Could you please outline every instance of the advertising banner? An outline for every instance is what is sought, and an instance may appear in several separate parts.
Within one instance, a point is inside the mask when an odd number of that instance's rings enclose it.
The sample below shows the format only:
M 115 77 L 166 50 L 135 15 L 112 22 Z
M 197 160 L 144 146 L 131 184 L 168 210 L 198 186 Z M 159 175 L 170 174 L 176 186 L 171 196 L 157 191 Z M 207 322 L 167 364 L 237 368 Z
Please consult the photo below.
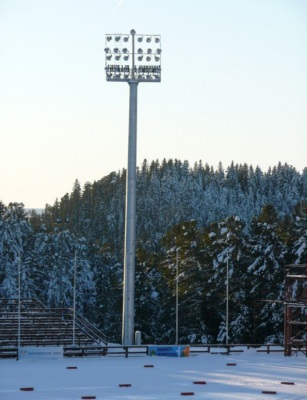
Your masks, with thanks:
M 63 356 L 63 348 L 62 346 L 46 347 L 32 347 L 28 346 L 30 347 L 19 347 L 18 350 L 18 358 L 21 359 L 53 359 L 62 358 Z
M 149 346 L 148 351 L 149 356 L 157 356 L 176 357 L 188 357 L 190 354 L 190 346 L 188 345 L 183 345 L 179 346 Z

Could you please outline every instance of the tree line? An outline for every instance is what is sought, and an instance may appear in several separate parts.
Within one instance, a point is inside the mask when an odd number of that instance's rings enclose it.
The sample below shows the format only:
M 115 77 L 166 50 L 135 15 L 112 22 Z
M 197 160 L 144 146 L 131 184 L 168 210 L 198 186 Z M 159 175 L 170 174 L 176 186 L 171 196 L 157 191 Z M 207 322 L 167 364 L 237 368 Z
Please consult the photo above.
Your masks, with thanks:
M 179 323 L 179 342 L 207 343 L 226 342 L 226 281 L 229 287 L 229 343 L 281 341 L 283 334 L 284 265 L 291 263 L 307 263 L 307 169 L 300 173 L 290 166 L 280 164 L 264 173 L 257 167 L 231 164 L 225 171 L 221 164 L 215 169 L 199 162 L 191 168 L 188 163 L 175 160 L 154 161 L 149 165 L 145 159 L 137 172 L 137 223 L 135 328 L 142 331 L 145 342 L 173 343 L 175 339 L 175 317 L 176 273 L 178 275 Z M 120 341 L 121 327 L 125 185 L 127 171 L 123 170 L 81 187 L 77 180 L 72 190 L 51 206 L 47 204 L 42 214 L 33 211 L 29 212 L 20 203 L 0 204 L 0 297 L 16 297 L 18 289 L 18 267 L 21 271 L 22 297 L 36 297 L 49 307 L 72 307 L 74 268 L 77 272 L 77 310 L 103 330 L 112 341 Z

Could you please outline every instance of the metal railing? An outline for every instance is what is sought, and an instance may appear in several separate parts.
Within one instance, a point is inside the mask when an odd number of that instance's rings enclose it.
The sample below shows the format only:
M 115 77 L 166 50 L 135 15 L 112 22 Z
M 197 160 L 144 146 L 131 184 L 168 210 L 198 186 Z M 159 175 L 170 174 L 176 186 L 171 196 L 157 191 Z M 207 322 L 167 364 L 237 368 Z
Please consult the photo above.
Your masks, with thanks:
M 20 313 L 18 309 L 18 298 L 4 299 L 0 300 L 0 346 L 17 345 L 18 337 L 18 328 L 20 325 L 21 331 L 21 346 L 26 345 L 45 345 L 47 342 L 49 346 L 54 340 L 54 345 L 61 345 L 73 344 L 82 345 L 82 341 L 88 344 L 107 345 L 108 341 L 106 336 L 96 327 L 85 318 L 77 313 L 71 308 L 47 308 L 39 301 L 35 299 L 22 299 Z
M 104 356 L 111 357 L 122 356 L 126 358 L 130 356 L 136 357 L 137 356 L 148 356 L 150 345 L 138 345 L 140 346 L 133 345 L 129 346 L 119 345 L 110 345 L 102 346 L 98 345 L 80 346 L 70 346 L 68 345 L 63 347 L 63 357 L 100 357 Z M 203 353 L 212 354 L 221 354 L 228 355 L 234 353 L 243 352 L 253 347 L 258 352 L 269 354 L 279 352 L 283 354 L 284 350 L 282 346 L 274 344 L 230 344 L 226 345 L 210 344 L 198 344 L 200 345 L 190 344 L 190 353 L 194 355 Z M 0 348 L 0 358 L 17 358 L 18 351 L 17 347 Z

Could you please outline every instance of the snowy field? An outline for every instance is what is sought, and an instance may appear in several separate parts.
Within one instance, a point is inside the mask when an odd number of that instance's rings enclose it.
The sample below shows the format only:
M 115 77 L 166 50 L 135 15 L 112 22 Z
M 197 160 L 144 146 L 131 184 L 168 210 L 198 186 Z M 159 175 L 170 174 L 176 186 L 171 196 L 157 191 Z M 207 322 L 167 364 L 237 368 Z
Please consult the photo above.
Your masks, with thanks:
M 227 356 L 219 354 L 199 354 L 184 358 L 137 356 L 126 358 L 118 356 L 48 360 L 23 360 L 17 361 L 13 359 L 0 360 L 0 400 L 70 400 L 86 398 L 99 399 L 154 400 L 189 398 L 198 399 L 246 400 L 274 398 L 288 400 L 307 400 L 307 358 L 302 354 L 285 358 L 282 353 L 257 353 L 255 349 L 246 350 L 242 353 L 234 353 Z M 19 390 L 22 388 L 34 388 L 29 391 Z M 121 387 L 122 383 L 130 385 Z M 77 367 L 72 369 L 66 367 Z

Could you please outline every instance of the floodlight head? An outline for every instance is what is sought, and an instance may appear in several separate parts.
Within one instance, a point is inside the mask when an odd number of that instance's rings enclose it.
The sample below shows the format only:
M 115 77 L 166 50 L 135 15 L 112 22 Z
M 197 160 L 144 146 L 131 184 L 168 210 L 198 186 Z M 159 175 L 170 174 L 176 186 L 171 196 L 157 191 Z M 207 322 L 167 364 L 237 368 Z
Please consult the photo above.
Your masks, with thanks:
M 106 55 L 105 58 L 106 64 L 105 68 L 106 72 L 106 77 L 108 81 L 128 82 L 132 81 L 145 82 L 161 82 L 161 40 L 159 35 L 137 35 L 135 30 L 131 30 L 130 34 L 107 34 L 105 40 L 106 46 L 104 50 Z

